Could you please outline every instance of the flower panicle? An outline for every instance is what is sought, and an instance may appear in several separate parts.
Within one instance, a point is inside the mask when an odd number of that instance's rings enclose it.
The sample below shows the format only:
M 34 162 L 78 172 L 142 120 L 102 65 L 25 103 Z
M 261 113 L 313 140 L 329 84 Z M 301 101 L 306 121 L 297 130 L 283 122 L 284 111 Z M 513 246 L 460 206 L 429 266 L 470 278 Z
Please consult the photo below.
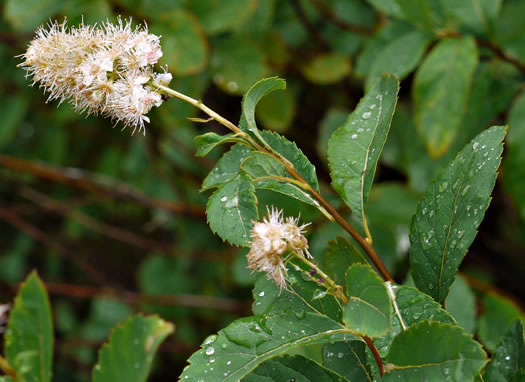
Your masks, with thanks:
M 247 257 L 249 268 L 255 271 L 266 272 L 268 280 L 272 280 L 282 289 L 286 289 L 286 279 L 287 271 L 286 262 L 283 256 L 288 252 L 293 252 L 300 256 L 311 258 L 308 248 L 308 242 L 304 234 L 305 228 L 310 224 L 298 225 L 299 218 L 288 217 L 284 220 L 282 211 L 273 207 L 269 210 L 267 207 L 268 215 L 264 217 L 262 222 L 254 222 L 251 234 L 252 240 L 251 247 Z
M 37 84 L 49 94 L 48 102 L 56 99 L 61 103 L 68 100 L 78 112 L 109 117 L 117 123 L 122 122 L 124 127 L 133 126 L 133 133 L 137 128 L 145 132 L 144 123 L 150 121 L 146 115 L 153 106 L 160 106 L 163 101 L 162 96 L 149 85 L 150 81 L 156 81 L 167 86 L 172 78 L 170 73 L 156 73 L 153 67 L 163 55 L 160 43 L 160 37 L 148 32 L 147 26 L 132 27 L 131 19 L 123 21 L 120 17 L 115 25 L 107 21 L 99 25 L 92 26 L 81 24 L 77 27 L 68 27 L 66 19 L 61 23 L 55 21 L 39 28 L 25 53 L 21 55 L 24 61 L 19 66 L 25 69 L 28 77 L 32 77 L 33 84 Z

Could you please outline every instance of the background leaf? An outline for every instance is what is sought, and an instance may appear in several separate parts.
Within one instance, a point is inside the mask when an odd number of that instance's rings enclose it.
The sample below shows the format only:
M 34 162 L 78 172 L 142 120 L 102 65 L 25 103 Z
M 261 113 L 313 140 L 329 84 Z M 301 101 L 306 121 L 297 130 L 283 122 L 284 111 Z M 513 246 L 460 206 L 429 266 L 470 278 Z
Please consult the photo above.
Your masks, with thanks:
M 302 67 L 302 74 L 311 82 L 324 85 L 339 82 L 351 72 L 351 62 L 349 58 L 336 53 L 331 54 L 325 54 L 316 56 Z
M 33 271 L 20 288 L 9 316 L 8 327 L 5 337 L 5 352 L 8 363 L 28 382 L 51 382 L 53 355 L 53 326 L 49 299 L 45 288 L 37 274 Z
M 412 269 L 412 276 L 417 287 L 440 302 L 444 300 L 454 279 L 459 265 L 463 259 L 468 248 L 476 236 L 477 229 L 490 202 L 490 196 L 495 182 L 503 148 L 502 142 L 506 132 L 506 126 L 497 126 L 484 131 L 462 150 L 441 176 L 432 183 L 427 190 L 423 199 L 419 202 L 416 214 L 412 221 L 410 238 L 411 244 L 410 257 Z
M 376 169 L 377 163 L 387 137 L 398 96 L 399 82 L 395 77 L 388 75 L 382 75 L 367 92 L 357 107 L 350 115 L 345 124 L 337 129 L 330 138 L 328 148 L 328 156 L 333 187 L 357 216 L 366 226 L 364 215 L 366 206 Z
M 343 320 L 346 326 L 364 335 L 371 337 L 376 337 L 384 335 L 391 328 L 391 302 L 386 287 L 375 271 L 367 264 L 354 264 L 348 270 L 346 274 L 346 289 L 349 299 L 349 303 L 344 307 Z
M 478 62 L 477 46 L 471 37 L 457 39 L 445 39 L 439 42 L 425 59 L 416 74 L 412 91 L 414 104 L 416 125 L 423 138 L 428 151 L 432 156 L 437 158 L 445 152 L 457 134 L 463 117 L 474 71 Z
M 261 365 L 243 380 L 247 382 L 268 382 L 272 381 L 277 382 L 291 379 L 298 382 L 344 382 L 348 380 L 330 370 L 325 368 L 311 360 L 302 356 L 293 356 L 285 355 L 267 361 Z
M 233 29 L 250 17 L 256 8 L 257 0 L 250 0 L 239 2 L 236 0 L 224 0 L 220 1 L 214 0 L 194 0 L 186 3 L 188 9 L 196 15 L 202 24 L 206 34 L 213 35 Z
M 174 329 L 173 325 L 156 317 L 150 317 L 136 316 L 129 319 L 125 322 L 114 329 L 107 344 L 103 345 L 99 353 L 99 359 L 98 363 L 93 370 L 93 382 L 145 382 L 149 373 L 153 361 L 153 357 L 161 343 Z
M 466 333 L 473 334 L 476 328 L 476 303 L 474 294 L 462 277 L 457 277 L 450 288 L 450 291 L 445 301 L 445 305 L 447 310 L 454 318 L 460 326 L 464 329 Z
M 456 382 L 471 380 L 477 375 L 486 362 L 486 356 L 481 346 L 469 336 L 463 333 L 462 329 L 456 326 L 434 322 L 423 321 L 411 327 L 397 336 L 393 341 L 387 361 L 393 365 L 388 367 L 394 370 L 384 376 L 383 380 L 387 382 L 401 379 L 408 382 L 426 380 L 448 380 Z

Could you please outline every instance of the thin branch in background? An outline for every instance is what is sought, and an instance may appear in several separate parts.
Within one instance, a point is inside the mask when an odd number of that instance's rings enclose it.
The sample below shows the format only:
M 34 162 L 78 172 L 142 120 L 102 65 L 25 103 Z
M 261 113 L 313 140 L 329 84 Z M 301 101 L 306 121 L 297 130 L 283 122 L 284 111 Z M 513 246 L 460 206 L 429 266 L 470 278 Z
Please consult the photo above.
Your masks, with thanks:
M 524 64 L 515 58 L 508 55 L 499 47 L 495 45 L 490 42 L 477 38 L 476 37 L 476 42 L 479 46 L 484 47 L 492 51 L 495 55 L 503 60 L 508 62 L 513 65 L 523 74 L 525 74 L 525 64 Z
M 328 6 L 321 0 L 309 0 L 312 4 L 317 10 L 325 19 L 334 25 L 339 28 L 350 32 L 367 36 L 371 36 L 375 33 L 374 28 L 369 27 L 350 23 L 342 19 Z
M 311 22 L 308 18 L 299 0 L 292 0 L 291 3 L 296 13 L 299 20 L 306 30 L 310 36 L 316 43 L 318 46 L 324 50 L 328 50 L 331 46 L 329 44 L 319 32 L 318 30 Z
M 181 203 L 174 201 L 150 197 L 139 190 L 128 184 L 110 177 L 92 173 L 81 169 L 68 167 L 54 167 L 41 163 L 36 163 L 26 160 L 12 157 L 0 154 L 0 165 L 18 172 L 28 173 L 41 178 L 64 184 L 87 191 L 101 194 L 114 199 L 137 202 L 152 208 L 165 210 L 177 214 L 183 214 L 201 219 L 205 217 L 205 211 L 203 207 L 186 203 Z
M 95 283 L 102 284 L 111 285 L 105 276 L 101 272 L 88 262 L 83 259 L 58 242 L 54 240 L 36 227 L 23 219 L 18 215 L 9 209 L 0 207 L 0 219 L 2 220 L 23 232 L 35 240 L 45 245 L 54 251 L 60 256 L 67 259 L 91 278 Z

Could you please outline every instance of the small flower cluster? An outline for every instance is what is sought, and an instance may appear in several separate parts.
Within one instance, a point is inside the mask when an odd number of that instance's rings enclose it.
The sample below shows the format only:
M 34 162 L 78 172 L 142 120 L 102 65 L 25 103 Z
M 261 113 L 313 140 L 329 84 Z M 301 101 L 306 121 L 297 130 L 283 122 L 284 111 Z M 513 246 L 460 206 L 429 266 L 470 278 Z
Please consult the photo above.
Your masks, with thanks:
M 163 100 L 160 94 L 152 89 L 148 84 L 152 79 L 166 86 L 171 80 L 171 73 L 154 73 L 153 65 L 158 62 L 162 54 L 158 36 L 148 33 L 147 28 L 132 28 L 130 19 L 124 24 L 120 18 L 116 26 L 107 21 L 98 27 L 82 25 L 68 28 L 65 21 L 61 24 L 53 22 L 47 28 L 41 27 L 23 55 L 24 62 L 20 64 L 33 78 L 33 83 L 38 83 L 45 91 L 50 93 L 49 100 L 57 99 L 61 102 L 68 100 L 80 112 L 110 117 L 117 122 L 122 121 L 125 127 L 129 125 L 144 131 L 144 122 L 150 122 L 146 115 L 153 106 L 160 106 Z
M 283 255 L 288 252 L 294 252 L 299 255 L 304 257 L 311 258 L 308 248 L 308 244 L 307 240 L 303 234 L 305 228 L 308 224 L 298 226 L 298 218 L 287 217 L 285 221 L 282 215 L 282 212 L 272 207 L 271 211 L 268 211 L 268 216 L 263 219 L 263 222 L 255 222 L 251 233 L 252 241 L 250 250 L 247 256 L 248 263 L 248 267 L 253 270 L 267 273 L 267 278 L 273 280 L 281 289 L 286 288 L 286 282 L 285 278 L 287 271 Z

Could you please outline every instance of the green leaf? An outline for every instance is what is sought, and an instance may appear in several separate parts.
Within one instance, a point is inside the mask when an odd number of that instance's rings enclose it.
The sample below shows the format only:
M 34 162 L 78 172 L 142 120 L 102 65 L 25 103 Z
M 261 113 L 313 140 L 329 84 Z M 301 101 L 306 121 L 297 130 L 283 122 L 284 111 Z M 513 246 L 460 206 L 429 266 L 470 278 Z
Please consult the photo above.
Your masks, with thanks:
M 345 273 L 351 265 L 356 263 L 367 264 L 366 260 L 356 247 L 349 241 L 345 238 L 341 237 L 337 237 L 335 241 L 330 241 L 328 244 L 328 248 L 325 257 L 325 271 L 338 285 L 345 285 Z
M 378 10 L 379 10 L 388 15 L 397 18 L 401 18 L 402 16 L 401 9 L 399 5 L 396 1 L 397 0 L 366 0 L 371 4 Z
M 33 271 L 21 286 L 9 316 L 8 326 L 5 336 L 5 353 L 8 362 L 18 373 L 22 375 L 26 382 L 51 382 L 53 355 L 53 326 L 49 299 L 44 285 L 37 274 Z
M 328 157 L 333 187 L 362 222 L 366 230 L 367 225 L 365 215 L 365 210 L 376 169 L 377 164 L 387 136 L 397 100 L 399 81 L 393 76 L 385 74 L 381 76 L 367 92 L 355 110 L 350 115 L 346 123 L 335 131 L 330 138 L 328 148 Z
M 255 152 L 242 162 L 241 167 L 246 173 L 252 177 L 255 188 L 260 189 L 265 189 L 279 192 L 316 207 L 319 207 L 319 203 L 308 193 L 302 188 L 291 182 L 293 179 L 288 174 L 284 165 L 269 154 L 259 152 Z M 288 181 L 285 179 L 291 179 Z
M 195 145 L 197 149 L 196 156 L 204 157 L 205 156 L 216 147 L 222 144 L 230 142 L 236 142 L 240 140 L 234 136 L 235 134 L 220 135 L 213 132 L 209 132 L 198 136 L 194 138 Z
M 423 321 L 400 333 L 393 341 L 387 360 L 386 368 L 391 371 L 383 377 L 384 382 L 398 381 L 398 380 L 419 382 L 424 380 L 435 381 L 447 380 L 457 382 L 470 381 L 477 375 L 486 362 L 486 355 L 480 344 L 473 340 L 471 336 L 464 334 L 461 328 L 448 324 L 442 324 L 435 322 Z
M 477 229 L 490 202 L 490 196 L 495 182 L 503 148 L 502 142 L 506 133 L 506 126 L 495 126 L 481 133 L 462 150 L 441 176 L 432 182 L 418 206 L 416 214 L 412 220 L 410 237 L 411 245 L 410 253 L 413 279 L 418 288 L 440 302 L 444 300 L 454 279 L 459 265 L 466 254 L 468 248 L 476 236 Z
M 258 131 L 255 119 L 255 110 L 258 103 L 264 96 L 276 90 L 286 90 L 286 81 L 277 77 L 270 77 L 259 81 L 252 86 L 250 88 L 243 97 L 242 106 L 242 115 L 239 124 L 239 128 L 244 131 L 250 131 L 258 137 L 259 132 Z
M 410 72 L 416 68 L 424 54 L 430 39 L 428 35 L 422 32 L 415 30 L 391 41 L 376 57 L 369 71 L 366 83 L 367 88 L 384 72 L 392 74 L 396 76 L 401 80 L 405 78 Z
M 18 96 L 14 96 L 6 97 L 5 101 L 0 106 L 0 113 L 2 116 L 2 127 L 0 130 L 0 149 L 5 150 L 8 146 L 15 135 L 20 124 L 26 115 L 29 104 L 27 96 L 20 95 Z
M 332 84 L 340 81 L 350 73 L 351 69 L 351 63 L 350 58 L 336 53 L 328 53 L 316 56 L 309 62 L 302 66 L 301 70 L 305 78 L 314 83 L 323 85 Z
M 332 344 L 328 344 L 323 347 L 323 362 L 324 366 L 336 372 L 350 381 L 366 381 L 371 382 L 373 381 L 372 374 L 366 360 L 366 343 L 359 341 L 351 341 L 347 342 L 340 342 Z
M 297 146 L 294 142 L 290 141 L 277 133 L 265 130 L 260 134 L 264 140 L 271 148 L 289 161 L 295 169 L 306 181 L 313 189 L 319 192 L 319 186 L 315 167 Z
M 493 27 L 493 23 L 500 11 L 502 3 L 502 0 L 470 0 L 466 1 L 448 0 L 440 0 L 446 9 L 447 13 L 458 19 L 464 27 L 475 33 L 490 34 Z
M 58 0 L 24 0 L 20 1 L 16 0 L 7 0 L 4 5 L 4 17 L 14 28 L 20 31 L 33 33 L 37 27 L 38 27 L 52 16 L 60 11 L 63 6 L 62 2 Z
M 254 314 L 261 315 L 276 313 L 288 312 L 297 314 L 298 319 L 306 312 L 316 313 L 325 315 L 336 321 L 340 321 L 342 316 L 342 307 L 340 302 L 333 296 L 326 293 L 325 289 L 320 286 L 304 274 L 309 270 L 304 270 L 296 269 L 297 265 L 293 265 L 288 267 L 287 283 L 288 289 L 280 290 L 273 281 L 267 279 L 265 275 L 261 274 L 258 275 L 253 292 L 254 302 L 252 306 Z
M 150 371 L 154 355 L 160 345 L 167 336 L 172 333 L 174 329 L 173 325 L 157 317 L 134 316 L 113 330 L 108 343 L 102 346 L 100 351 L 97 365 L 94 367 L 92 377 L 93 382 L 145 382 Z
M 475 330 L 476 320 L 476 303 L 474 294 L 462 277 L 457 277 L 451 286 L 450 291 L 445 301 L 446 308 L 456 320 L 461 327 L 463 327 L 466 333 L 473 334 Z
M 240 174 L 240 166 L 244 159 L 251 155 L 252 150 L 246 146 L 241 144 L 237 144 L 232 147 L 230 151 L 226 153 L 222 157 L 204 180 L 202 185 L 201 192 L 214 188 L 222 186 L 233 179 L 235 177 Z
M 456 324 L 454 318 L 429 296 L 412 287 L 387 284 L 392 301 L 392 325 L 391 330 L 384 336 L 373 340 L 380 353 L 381 357 L 385 358 L 395 337 L 400 333 L 415 324 L 425 320 L 434 321 L 445 323 Z
M 519 370 L 525 368 L 525 344 L 523 334 L 523 325 L 520 320 L 516 320 L 512 325 L 505 335 L 500 338 L 496 351 L 483 375 L 485 382 L 500 382 L 511 381 L 518 374 Z
M 452 142 L 460 127 L 466 106 L 472 79 L 478 60 L 478 54 L 475 40 L 471 37 L 454 39 L 442 39 L 425 59 L 416 74 L 412 91 L 415 111 L 415 119 L 416 125 L 425 142 L 428 152 L 434 157 L 438 157 L 446 151 Z
M 522 218 L 525 219 L 525 194 L 523 191 L 525 188 L 525 166 L 522 165 L 525 163 L 525 150 L 523 150 L 525 143 L 525 93 L 522 93 L 515 101 L 510 110 L 508 121 L 510 127 L 507 143 L 503 175 L 504 185 L 507 191 L 511 196 Z
M 318 137 L 316 141 L 316 147 L 319 154 L 325 161 L 327 157 L 327 152 L 328 142 L 330 137 L 333 133 L 338 128 L 345 123 L 349 113 L 347 110 L 342 109 L 333 107 L 329 109 L 323 117 L 322 121 L 320 123 L 319 133 Z
M 256 114 L 257 117 L 265 128 L 283 133 L 291 126 L 296 112 L 295 100 L 292 92 L 287 91 L 285 92 L 274 92 L 263 98 L 260 102 L 257 109 Z
M 496 351 L 498 342 L 500 341 L 500 337 L 506 333 L 513 322 L 517 319 L 525 319 L 517 306 L 512 302 L 500 296 L 488 294 L 483 299 L 483 313 L 479 319 L 478 335 L 481 341 L 489 351 L 494 352 Z
M 258 220 L 257 201 L 255 194 L 255 189 L 250 178 L 246 175 L 241 173 L 226 183 L 212 194 L 207 205 L 207 213 L 208 223 L 212 231 L 217 234 L 224 240 L 239 246 L 249 246 L 249 241 L 251 229 L 253 222 Z
M 384 335 L 391 328 L 391 304 L 389 295 L 384 283 L 370 265 L 366 264 L 354 264 L 348 270 L 346 274 L 346 293 L 349 298 L 349 303 L 344 307 L 343 320 L 346 326 L 364 335 L 371 337 L 376 337 Z
M 204 376 L 213 381 L 230 382 L 235 382 L 248 375 L 263 362 L 280 355 L 300 345 L 338 341 L 342 341 L 347 337 L 354 338 L 342 324 L 336 322 L 325 316 L 311 313 L 306 313 L 299 315 L 291 313 L 255 316 L 239 319 L 235 321 L 216 335 L 209 336 L 202 345 L 202 349 L 193 354 L 189 359 L 189 364 L 182 373 L 180 380 L 196 381 Z
M 236 0 L 193 0 L 186 3 L 187 9 L 195 14 L 203 26 L 206 33 L 210 35 L 214 35 L 234 29 L 248 19 L 256 9 L 257 1 L 255 0 L 240 1 Z
M 277 382 L 286 381 L 309 382 L 348 382 L 348 380 L 334 372 L 324 367 L 309 359 L 299 355 L 293 356 L 285 355 L 268 361 L 261 365 L 245 378 L 243 378 L 243 382 Z
M 525 3 L 520 1 L 511 2 L 507 1 L 504 4 L 501 14 L 495 22 L 495 38 L 498 46 L 502 48 L 505 53 L 510 56 L 517 59 L 524 64 L 525 60 L 525 25 L 522 21 L 521 15 L 525 12 Z
M 150 26 L 151 31 L 162 36 L 163 55 L 162 62 L 169 65 L 170 72 L 176 75 L 183 76 L 200 73 L 206 66 L 208 59 L 208 44 L 202 28 L 197 18 L 191 14 L 181 9 L 170 12 L 160 14 Z
M 440 1 L 424 0 L 396 0 L 401 10 L 402 15 L 415 26 L 419 29 L 428 32 L 432 32 L 444 26 L 445 22 L 445 10 Z
M 218 87 L 225 92 L 231 94 L 238 95 L 242 94 L 248 90 L 252 84 L 264 77 L 267 70 L 265 63 L 265 58 L 260 48 L 252 42 L 240 36 L 235 35 L 217 41 L 214 45 L 214 49 L 210 64 L 210 68 L 213 76 L 213 80 Z M 210 15 L 215 16 L 211 12 Z

